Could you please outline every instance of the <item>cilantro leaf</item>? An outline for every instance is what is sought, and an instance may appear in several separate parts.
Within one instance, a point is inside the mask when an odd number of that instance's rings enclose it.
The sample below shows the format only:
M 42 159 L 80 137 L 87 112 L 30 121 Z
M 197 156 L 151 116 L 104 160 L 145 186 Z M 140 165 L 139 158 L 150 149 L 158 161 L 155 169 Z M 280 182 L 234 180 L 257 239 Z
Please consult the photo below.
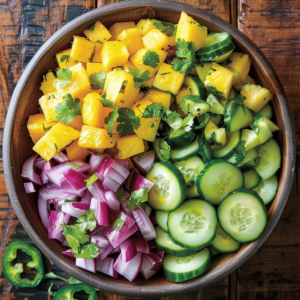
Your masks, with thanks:
M 174 33 L 175 31 L 175 26 L 174 24 L 162 21 L 158 21 L 158 20 L 153 19 L 151 20 L 153 24 L 153 25 L 163 33 L 167 35 L 169 37 L 171 37 L 175 35 Z
M 66 68 L 60 69 L 57 72 L 57 76 L 59 80 L 59 87 L 63 88 L 64 87 L 69 83 L 71 83 L 72 73 L 69 67 L 64 67 Z
M 129 67 L 128 70 L 130 74 L 134 76 L 133 81 L 134 79 L 135 84 L 135 88 L 140 88 L 143 84 L 146 81 L 150 80 L 150 76 L 149 78 L 150 71 L 148 70 L 139 70 L 132 68 Z
M 263 116 L 262 114 L 258 114 L 258 116 L 257 114 L 253 123 L 252 126 L 253 131 L 257 134 L 255 135 L 258 135 L 259 131 L 259 129 L 258 122 L 263 120 Z
M 144 112 L 143 114 L 143 118 L 149 118 L 160 117 L 162 119 L 165 115 L 165 109 L 161 103 L 158 103 L 154 102 L 146 107 Z
M 103 43 L 102 41 L 98 39 L 96 42 L 96 43 L 100 44 L 104 44 Z
M 90 31 L 94 31 L 95 27 L 95 23 L 89 27 L 88 30 Z
M 117 106 L 114 105 L 113 102 L 105 98 L 105 95 L 103 95 L 101 100 L 99 100 L 102 104 L 105 107 L 109 107 L 113 109 L 115 110 L 111 112 L 110 112 L 108 116 L 109 117 L 106 117 L 104 121 L 107 126 L 107 128 L 110 134 L 113 134 L 113 127 L 116 120 L 117 122 L 118 114 L 118 110 Z
M 64 61 L 69 59 L 69 55 L 64 55 L 60 58 L 60 62 L 64 62 Z
M 209 121 L 211 117 L 212 116 L 208 113 L 204 113 L 206 114 L 203 114 L 199 116 L 198 117 L 199 125 L 197 125 L 194 127 L 195 129 L 196 130 L 204 128 Z
M 80 249 L 80 250 L 78 254 L 76 254 L 76 258 L 96 258 L 99 254 L 99 246 L 93 243 L 89 243 L 91 244 L 83 245 Z
M 196 135 L 193 131 L 188 131 L 190 132 L 186 132 L 185 137 L 187 140 L 192 141 L 195 139 Z
M 147 201 L 148 199 L 148 189 L 146 188 L 142 188 L 138 190 L 132 192 L 130 197 L 127 203 L 126 208 L 128 208 L 132 210 L 137 210 L 139 205 L 142 203 Z
M 243 107 L 242 108 L 245 116 L 246 114 L 245 105 L 243 103 L 246 99 L 246 97 L 240 94 L 237 94 L 232 105 L 230 106 L 232 107 L 241 105 L 239 106 Z
M 244 148 L 246 142 L 245 140 L 241 140 L 238 144 L 234 149 L 234 153 L 227 161 L 234 164 L 237 163 L 241 163 L 244 159 L 246 157 L 247 153 L 245 150 L 245 146 Z
M 78 218 L 76 221 L 76 222 L 82 230 L 87 230 L 92 231 L 96 228 L 97 222 L 96 217 L 95 219 L 94 211 L 93 209 L 89 209 L 89 210 L 85 212 L 85 213 L 78 217 Z
M 117 189 L 117 193 L 116 191 L 119 201 L 122 202 L 126 201 L 127 198 L 124 191 L 123 186 L 121 186 Z
M 177 57 L 182 58 L 180 59 L 176 58 L 175 60 L 174 58 L 171 64 L 172 66 L 172 69 L 181 73 L 190 72 L 192 71 L 194 65 L 197 60 L 195 54 L 197 50 L 196 45 L 191 41 L 187 42 L 183 39 L 179 38 L 176 43 L 176 45 L 178 49 L 176 52 Z
M 159 60 L 159 56 L 156 51 L 148 50 L 147 50 L 142 58 L 143 64 L 146 65 L 151 66 L 149 67 L 156 68 L 158 66 Z
M 135 115 L 134 111 L 132 109 L 128 108 L 119 108 L 119 115 L 116 121 L 120 123 L 117 126 L 117 132 L 122 136 L 129 134 L 134 131 L 135 128 L 137 130 L 140 126 L 140 117 Z
M 161 139 L 159 143 L 159 151 L 161 155 L 163 161 L 167 161 L 166 162 L 170 160 L 170 151 L 171 149 L 167 142 L 163 139 Z
M 196 105 L 193 104 L 197 103 L 201 103 L 202 102 L 200 96 L 194 95 L 186 95 L 181 101 L 179 106 L 180 108 L 186 115 L 190 113 L 194 113 L 196 112 L 195 109 L 197 110 L 197 109 Z M 198 111 L 200 111 L 200 109 L 198 106 Z
M 58 121 L 62 122 L 67 125 L 71 123 L 76 117 L 81 115 L 81 106 L 80 101 L 77 97 L 73 103 L 73 97 L 69 93 L 63 97 L 64 102 L 60 103 L 57 104 L 55 108 L 56 118 Z
M 105 84 L 105 80 L 106 76 L 104 72 L 102 71 L 93 73 L 89 76 L 89 80 L 91 85 L 91 88 L 94 90 L 103 89 Z
M 116 229 L 120 232 L 122 230 L 124 223 L 123 219 L 122 221 L 119 217 L 117 218 L 116 218 L 114 222 L 111 226 Z

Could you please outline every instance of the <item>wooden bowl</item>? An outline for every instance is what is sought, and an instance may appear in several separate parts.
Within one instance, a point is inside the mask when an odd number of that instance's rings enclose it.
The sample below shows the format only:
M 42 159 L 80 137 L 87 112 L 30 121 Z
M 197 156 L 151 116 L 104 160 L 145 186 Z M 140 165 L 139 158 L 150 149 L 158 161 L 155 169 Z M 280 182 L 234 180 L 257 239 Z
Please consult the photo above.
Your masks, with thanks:
M 3 144 L 4 172 L 10 198 L 13 207 L 20 221 L 31 238 L 43 253 L 61 269 L 82 281 L 100 289 L 113 293 L 132 296 L 155 297 L 171 295 L 190 291 L 201 288 L 227 275 L 237 268 L 254 254 L 270 234 L 280 217 L 290 194 L 293 181 L 295 167 L 296 147 L 295 133 L 291 111 L 283 88 L 274 70 L 264 55 L 252 41 L 227 22 L 207 11 L 191 6 L 179 3 L 153 0 L 147 1 L 138 0 L 136 1 L 126 1 L 98 8 L 79 17 L 56 32 L 40 49 L 32 59 L 20 78 L 12 97 L 6 119 Z M 272 101 L 276 122 L 280 129 L 276 137 L 282 148 L 282 167 L 279 173 L 279 185 L 276 197 L 269 208 L 269 221 L 263 233 L 256 241 L 244 244 L 238 252 L 229 254 L 220 255 L 214 259 L 213 263 L 209 270 L 203 275 L 188 281 L 176 284 L 169 282 L 165 279 L 162 271 L 151 279 L 147 281 L 140 277 L 133 282 L 129 282 L 121 276 L 117 280 L 101 273 L 94 274 L 76 267 L 73 259 L 62 255 L 64 248 L 58 241 L 48 239 L 46 231 L 40 220 L 37 205 L 37 194 L 25 194 L 23 184 L 24 180 L 20 176 L 23 163 L 33 153 L 31 140 L 26 127 L 29 115 L 38 113 L 38 100 L 42 93 L 39 89 L 40 83 L 45 73 L 56 68 L 55 53 L 70 47 L 73 35 L 82 35 L 83 31 L 99 19 L 108 28 L 115 22 L 132 21 L 136 22 L 142 18 L 154 18 L 174 23 L 178 22 L 182 10 L 213 32 L 225 31 L 232 35 L 234 41 L 240 51 L 249 54 L 252 60 L 251 76 L 260 84 L 273 92 L 274 96 Z

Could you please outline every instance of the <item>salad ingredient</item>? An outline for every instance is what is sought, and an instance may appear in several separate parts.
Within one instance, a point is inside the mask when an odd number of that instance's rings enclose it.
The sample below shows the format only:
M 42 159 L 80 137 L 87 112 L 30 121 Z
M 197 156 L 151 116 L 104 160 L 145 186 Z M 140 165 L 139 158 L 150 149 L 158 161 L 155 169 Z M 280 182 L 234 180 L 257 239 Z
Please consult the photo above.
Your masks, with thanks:
M 89 300 L 96 300 L 97 298 L 97 294 L 95 288 L 92 287 L 84 283 L 79 283 L 77 284 L 73 284 L 66 286 L 65 286 L 62 288 L 57 292 L 56 293 L 53 299 L 53 300 L 68 299 L 73 299 L 74 294 L 77 292 L 81 291 L 85 291 L 89 296 Z
M 244 187 L 247 189 L 254 189 L 259 183 L 261 179 L 261 178 L 255 170 L 256 169 L 251 169 L 243 173 L 244 179 Z
M 169 47 L 169 39 L 167 35 L 165 34 L 160 30 L 156 29 L 153 29 L 150 31 L 142 37 L 143 45 L 146 47 L 144 48 L 153 49 L 167 50 Z
M 259 183 L 253 190 L 254 191 L 260 196 L 265 204 L 266 205 L 268 204 L 275 198 L 278 186 L 278 179 L 276 174 L 274 175 L 268 179 L 265 180 L 261 179 Z

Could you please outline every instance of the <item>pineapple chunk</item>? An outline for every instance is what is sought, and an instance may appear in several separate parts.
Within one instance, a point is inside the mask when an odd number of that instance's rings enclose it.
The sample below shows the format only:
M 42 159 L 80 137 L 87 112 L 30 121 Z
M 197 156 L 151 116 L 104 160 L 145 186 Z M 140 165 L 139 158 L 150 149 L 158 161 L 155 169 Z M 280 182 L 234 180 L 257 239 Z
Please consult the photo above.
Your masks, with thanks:
M 61 123 L 56 123 L 38 142 L 34 145 L 33 150 L 39 154 L 43 158 L 48 161 L 56 154 L 65 147 L 80 136 L 80 132 L 68 126 Z
M 184 87 L 183 87 L 177 95 L 176 98 L 176 102 L 179 107 L 181 101 L 185 96 L 190 95 L 191 95 L 191 89 Z
M 125 30 L 124 30 L 117 36 L 117 40 L 123 42 L 125 42 L 130 56 L 134 54 L 143 47 L 143 43 L 141 35 L 138 29 L 136 28 L 130 28 Z
M 70 124 L 67 125 L 69 126 L 76 130 L 81 131 L 81 129 L 83 125 L 82 121 L 82 117 L 81 116 L 77 116 Z
M 110 136 L 105 129 L 97 128 L 85 125 L 83 125 L 80 135 L 78 145 L 81 147 L 91 149 L 96 151 L 99 153 L 103 153 L 106 148 L 110 148 L 114 147 L 115 143 L 118 138 L 119 137 L 114 135 Z
M 109 29 L 110 33 L 112 37 L 111 37 L 110 41 L 114 41 L 117 40 L 117 36 L 124 30 L 131 28 L 135 28 L 135 23 L 133 22 L 123 22 L 119 23 L 116 23 L 112 25 Z
M 246 99 L 243 103 L 246 106 L 252 110 L 257 113 L 273 98 L 273 94 L 267 89 L 255 84 L 251 83 L 248 83 L 243 85 L 241 90 L 240 93 L 247 98 Z
M 153 68 L 147 65 L 144 65 L 143 62 L 143 57 L 145 54 L 149 49 L 144 48 L 142 49 L 141 49 L 130 58 L 131 62 L 134 64 L 137 69 L 142 70 L 149 70 L 150 72 L 149 76 L 152 77 L 155 75 L 158 70 L 160 66 L 165 60 L 167 56 L 167 52 L 157 49 L 151 51 L 153 51 L 157 53 L 159 57 L 159 62 L 156 68 Z
M 55 122 L 53 122 L 47 123 L 44 115 L 42 114 L 37 114 L 35 115 L 30 115 L 27 123 L 27 127 L 29 132 L 29 134 L 34 144 L 36 144 L 41 137 L 44 136 L 51 127 L 57 123 Z
M 243 53 L 234 52 L 232 52 L 228 59 L 232 62 L 227 66 L 235 70 L 240 76 L 243 81 L 247 79 L 246 78 L 250 70 L 251 64 L 251 60 L 248 55 Z
M 153 88 L 152 88 L 148 90 L 145 96 L 145 98 L 150 100 L 154 103 L 160 103 L 162 104 L 164 108 L 168 109 L 170 108 L 171 100 L 171 94 L 168 92 L 161 91 L 157 89 Z
M 156 29 L 152 29 L 152 30 L 145 35 L 144 35 L 142 39 L 143 41 L 144 47 L 150 49 L 154 49 L 167 50 L 169 47 L 169 38 L 163 33 L 160 30 Z
M 106 93 L 108 99 L 114 102 L 115 105 L 124 106 L 128 107 L 132 105 L 136 98 L 138 94 L 140 89 L 134 87 L 135 83 L 131 74 L 118 68 L 116 68 L 107 74 L 105 85 L 103 93 Z
M 143 36 L 145 35 L 153 29 L 157 29 L 156 28 L 153 24 L 153 22 L 149 19 L 141 19 L 137 24 L 136 26 L 138 29 L 141 35 Z
M 100 128 L 103 127 L 104 113 L 103 105 L 102 104 L 99 100 L 103 98 L 99 94 L 95 92 L 94 92 L 86 95 L 86 96 L 83 100 L 82 108 L 81 112 L 83 123 L 88 126 Z
M 83 37 L 78 36 L 74 36 L 73 42 L 71 50 L 70 57 L 74 60 L 76 60 L 80 62 L 89 62 L 91 58 L 95 48 L 95 43 L 92 42 Z
M 90 152 L 86 149 L 81 147 L 78 145 L 79 139 L 78 137 L 71 145 L 70 145 L 66 148 L 67 156 L 70 161 L 75 159 L 82 160 L 89 155 Z
M 62 102 L 64 101 L 61 96 L 57 93 L 50 93 L 43 96 L 39 99 L 39 103 L 40 105 L 46 120 L 46 122 L 58 121 L 56 119 L 56 117 L 55 108 L 57 104 Z
M 109 69 L 104 68 L 102 63 L 87 63 L 86 66 L 87 73 L 90 81 L 91 83 L 93 80 L 93 76 L 91 79 L 91 75 L 95 73 L 98 73 L 102 71 L 107 75 L 111 70 L 111 68 L 107 68 Z M 94 86 L 91 86 L 92 90 L 98 93 L 101 93 L 102 91 L 102 89 L 98 89 L 94 90 L 93 87 Z
M 233 86 L 242 82 L 242 80 L 238 72 L 232 68 L 225 64 L 220 64 L 227 69 L 231 72 L 232 72 L 233 76 Z
M 243 81 L 241 80 L 240 82 L 233 85 L 234 88 L 238 91 L 240 91 L 242 87 L 243 84 L 248 83 L 255 83 L 254 79 L 252 78 L 248 75 L 247 76 L 245 81 Z
M 146 118 L 140 117 L 140 121 L 141 123 L 140 127 L 136 130 L 134 130 L 137 135 L 138 136 L 143 139 L 149 141 L 153 142 L 156 136 L 157 131 L 160 123 L 160 119 L 159 117 L 151 118 Z M 141 116 L 145 110 L 147 106 L 152 104 L 152 102 L 148 99 L 144 98 L 136 103 L 132 106 L 132 110 L 134 111 L 136 116 Z
M 186 41 L 191 41 L 195 44 L 197 49 L 203 47 L 205 43 L 205 39 L 207 35 L 207 28 L 204 26 L 202 26 L 190 17 L 183 11 L 182 10 L 181 16 L 179 21 L 175 38 L 176 42 L 180 37 L 180 39 L 184 39 Z
M 233 74 L 227 69 L 213 62 L 208 74 L 204 83 L 207 90 L 215 95 L 219 98 L 224 100 L 228 100 L 228 96 L 230 92 L 232 86 L 233 78 Z
M 44 76 L 43 77 L 43 82 L 41 84 L 40 89 L 44 94 L 45 95 L 49 93 L 53 93 L 57 91 L 57 90 L 53 85 L 53 83 L 56 78 L 52 71 L 50 71 Z
M 131 157 L 140 153 L 144 152 L 145 148 L 144 144 L 143 139 L 139 137 L 136 135 L 130 135 L 119 138 L 117 142 L 117 148 L 119 151 L 119 155 L 118 155 L 121 159 L 125 159 L 129 157 Z
M 169 92 L 174 95 L 178 93 L 182 86 L 184 81 L 184 78 L 185 74 L 176 71 L 171 68 L 171 65 L 164 63 L 160 66 L 160 68 L 156 76 L 154 81 L 153 86 L 154 87 L 160 90 Z
M 56 54 L 56 58 L 60 69 L 62 69 L 66 67 L 71 67 L 79 63 L 77 62 L 79 61 L 72 60 L 70 57 L 71 49 L 66 49 L 68 50 L 65 50 Z
M 129 56 L 129 53 L 127 49 L 126 44 L 125 42 L 113 41 L 107 41 L 109 42 L 105 42 L 103 47 L 101 51 L 101 57 L 104 69 L 105 68 L 112 68 L 124 65 L 128 60 Z

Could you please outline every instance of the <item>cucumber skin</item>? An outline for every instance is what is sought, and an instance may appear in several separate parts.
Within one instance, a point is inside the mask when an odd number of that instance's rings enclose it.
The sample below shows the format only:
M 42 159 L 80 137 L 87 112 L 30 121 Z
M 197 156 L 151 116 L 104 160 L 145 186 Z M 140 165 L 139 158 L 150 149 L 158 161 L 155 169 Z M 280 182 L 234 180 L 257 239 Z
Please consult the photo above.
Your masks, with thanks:
M 164 247 L 158 243 L 156 241 L 156 245 L 158 249 L 167 253 L 174 256 L 179 257 L 184 257 L 196 254 L 197 252 L 198 254 L 198 250 L 188 249 L 187 249 L 180 251 L 171 250 L 166 247 Z
M 175 282 L 182 282 L 193 278 L 198 276 L 202 274 L 208 269 L 212 262 L 212 254 L 210 249 L 208 247 L 210 254 L 208 258 L 202 267 L 196 270 L 181 274 L 177 273 L 174 273 L 169 271 L 164 268 L 164 273 L 165 277 L 168 281 Z
M 212 159 L 212 151 L 205 137 L 204 132 L 203 132 L 201 136 L 199 136 L 198 140 L 199 148 L 199 152 L 204 162 L 205 163 L 209 163 Z M 208 149 L 208 153 L 207 154 L 205 149 Z
M 155 211 L 155 217 L 156 222 L 157 226 L 161 228 L 162 230 L 167 231 L 166 229 L 167 229 L 167 225 L 166 223 L 166 228 L 163 228 L 163 226 L 162 226 L 160 221 L 158 221 L 157 214 L 156 213 L 159 211 Z
M 186 155 L 186 156 L 174 158 L 176 157 L 172 156 L 172 150 L 171 148 L 170 157 L 170 161 L 175 162 L 179 162 L 183 160 L 187 160 L 192 157 L 196 155 L 199 155 L 199 150 L 199 146 L 198 147 L 198 148 Z M 198 142 L 197 139 L 196 137 L 196 139 L 192 144 L 195 142 L 196 142 L 197 140 L 198 145 L 199 145 L 199 139 L 198 137 Z M 180 149 L 174 149 L 174 151 L 178 150 Z
M 168 137 L 167 140 L 168 144 L 172 147 L 170 148 L 178 149 L 189 146 L 190 145 L 195 141 L 193 140 L 188 140 L 185 136 L 186 132 L 182 135 L 181 135 L 174 137 Z
M 199 55 L 208 53 L 209 52 L 219 49 L 225 46 L 231 42 L 232 40 L 232 39 L 231 35 L 227 33 L 228 34 L 226 38 L 220 41 L 214 43 L 208 46 L 203 47 L 201 48 L 197 51 Z M 212 32 L 214 33 L 209 33 L 208 35 L 214 36 L 222 34 L 226 34 L 226 32 L 222 32 L 218 33 Z
M 240 243 L 239 248 L 238 246 L 235 250 L 229 251 L 225 251 L 217 247 L 212 244 L 210 246 L 212 249 L 220 253 L 230 253 L 238 251 L 241 247 L 242 245 L 242 243 Z
M 204 54 L 201 54 L 196 52 L 196 58 L 201 62 L 212 61 L 225 54 L 229 52 L 234 50 L 236 48 L 235 44 L 231 41 L 225 46 L 223 46 L 223 47 Z
M 265 205 L 263 201 L 259 195 L 254 191 L 253 190 L 249 190 L 242 188 L 240 188 L 235 190 L 234 191 L 227 194 L 221 202 L 217 210 L 217 213 L 219 221 L 220 226 L 224 232 L 225 232 L 234 240 L 238 242 L 245 243 L 244 241 L 239 241 L 232 237 L 222 226 L 219 216 L 219 212 L 222 208 L 222 205 L 224 205 L 226 199 L 233 194 L 240 192 L 245 193 L 247 193 L 255 197 L 261 202 L 263 209 L 265 212 L 266 220 L 264 230 L 268 222 L 268 213 Z M 255 240 L 260 236 L 248 241 L 246 242 L 250 242 Z

